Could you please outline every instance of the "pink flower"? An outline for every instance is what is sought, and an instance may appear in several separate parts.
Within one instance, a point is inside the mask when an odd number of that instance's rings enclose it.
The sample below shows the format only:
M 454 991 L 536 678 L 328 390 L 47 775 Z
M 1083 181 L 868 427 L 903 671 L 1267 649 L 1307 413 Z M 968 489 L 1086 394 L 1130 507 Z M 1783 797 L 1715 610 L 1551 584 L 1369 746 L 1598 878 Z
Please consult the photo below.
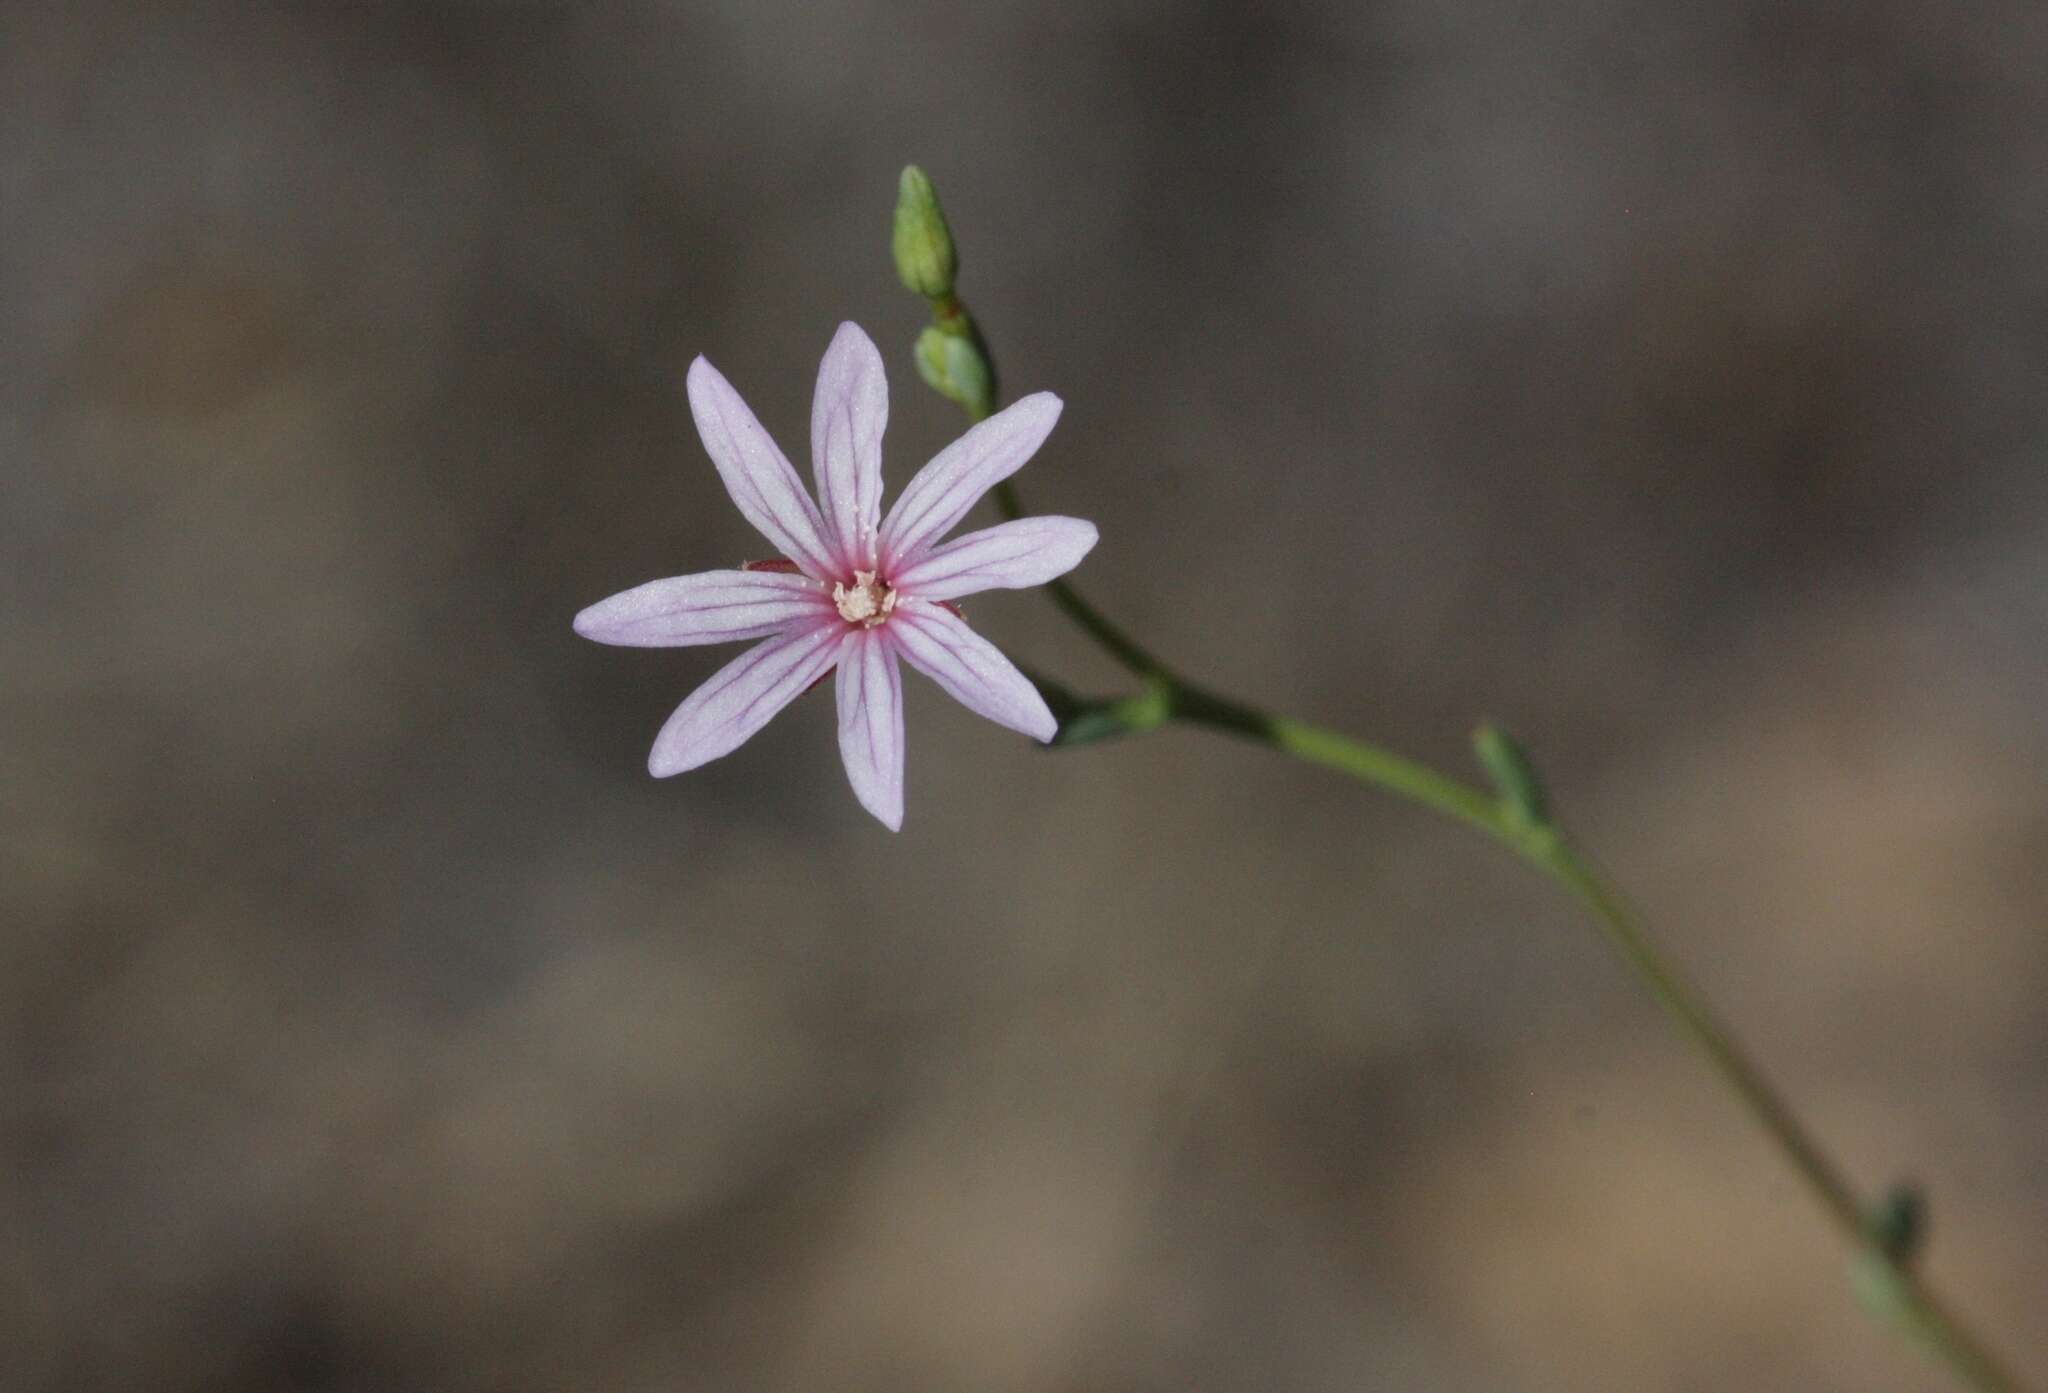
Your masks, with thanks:
M 812 414 L 812 455 L 819 502 L 808 496 L 792 466 L 726 379 L 700 356 L 686 378 L 693 415 L 707 451 L 740 512 L 788 559 L 653 581 L 600 601 L 575 617 L 575 632 L 602 643 L 659 648 L 763 638 L 685 699 L 659 732 L 648 759 L 654 777 L 678 774 L 730 753 L 835 667 L 840 747 L 848 778 L 861 804 L 893 831 L 902 823 L 904 742 L 899 660 L 923 673 L 972 711 L 1043 742 L 1052 739 L 1057 723 L 1034 685 L 946 603 L 984 590 L 1039 585 L 1073 569 L 1098 540 L 1094 524 L 1066 517 L 1023 518 L 940 543 L 989 489 L 1019 469 L 1042 443 L 1060 414 L 1061 400 L 1049 393 L 1030 395 L 974 427 L 928 462 L 882 518 L 881 443 L 889 407 L 882 359 L 862 329 L 842 323 L 821 363 Z

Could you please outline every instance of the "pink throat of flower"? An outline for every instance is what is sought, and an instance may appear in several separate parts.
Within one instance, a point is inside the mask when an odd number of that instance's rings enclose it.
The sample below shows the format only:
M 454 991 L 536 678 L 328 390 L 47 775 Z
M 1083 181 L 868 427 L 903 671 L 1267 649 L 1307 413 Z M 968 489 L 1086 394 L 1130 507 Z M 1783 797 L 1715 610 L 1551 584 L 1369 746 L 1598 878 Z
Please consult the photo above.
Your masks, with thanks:
M 852 586 L 841 583 L 834 585 L 833 599 L 840 615 L 846 622 L 868 628 L 876 627 L 887 619 L 894 608 L 897 600 L 896 592 L 886 583 L 879 579 L 876 572 L 856 570 Z

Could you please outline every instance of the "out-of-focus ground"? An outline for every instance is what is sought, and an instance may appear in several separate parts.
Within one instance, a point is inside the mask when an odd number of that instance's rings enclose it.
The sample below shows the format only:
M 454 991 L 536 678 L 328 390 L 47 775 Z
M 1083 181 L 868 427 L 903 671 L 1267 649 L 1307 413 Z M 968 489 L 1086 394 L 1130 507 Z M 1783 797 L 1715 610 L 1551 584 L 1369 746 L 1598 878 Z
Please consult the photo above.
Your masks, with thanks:
M 0 15 L 0 1352 L 9 1390 L 1745 1390 L 1948 1388 L 1852 1306 L 1839 1244 L 1782 1165 L 1556 894 L 1464 832 L 1316 773 L 1188 731 L 1050 757 L 913 684 L 908 826 L 889 837 L 845 789 L 826 697 L 812 697 L 727 761 L 663 784 L 642 772 L 653 731 L 718 654 L 606 650 L 572 639 L 573 611 L 633 582 L 759 555 L 693 436 L 680 374 L 706 352 L 799 452 L 816 360 L 839 319 L 861 321 L 892 355 L 891 488 L 960 425 L 908 368 L 921 308 L 894 283 L 885 234 L 897 168 L 915 158 L 937 177 L 1010 387 L 1061 392 L 1067 414 L 1021 482 L 1033 506 L 1100 522 L 1085 588 L 1175 661 L 1225 688 L 1461 768 L 1470 723 L 1498 716 L 1540 752 L 1562 808 L 1865 1186 L 1918 1176 L 1934 1190 L 1932 1272 L 2037 1382 L 2048 1377 L 2048 740 L 2048 85 L 2048 26 L 2031 4 L 822 6 L 753 0 L 716 6 L 8 7 Z M 976 601 L 975 622 L 1029 665 L 1104 690 L 1116 674 L 1035 595 Z

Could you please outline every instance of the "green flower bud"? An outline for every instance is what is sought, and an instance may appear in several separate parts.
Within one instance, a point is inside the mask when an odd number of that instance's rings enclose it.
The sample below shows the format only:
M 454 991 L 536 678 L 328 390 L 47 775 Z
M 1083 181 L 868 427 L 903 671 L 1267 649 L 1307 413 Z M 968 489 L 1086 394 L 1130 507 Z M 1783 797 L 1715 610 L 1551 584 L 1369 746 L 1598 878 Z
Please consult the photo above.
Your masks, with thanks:
M 952 294 L 958 263 L 953 241 L 930 179 L 914 164 L 903 169 L 894 216 L 892 244 L 895 263 L 902 282 L 910 290 L 933 300 Z
M 973 338 L 928 325 L 917 340 L 915 355 L 920 374 L 932 388 L 962 407 L 977 422 L 992 413 L 993 407 L 993 375 L 984 353 Z

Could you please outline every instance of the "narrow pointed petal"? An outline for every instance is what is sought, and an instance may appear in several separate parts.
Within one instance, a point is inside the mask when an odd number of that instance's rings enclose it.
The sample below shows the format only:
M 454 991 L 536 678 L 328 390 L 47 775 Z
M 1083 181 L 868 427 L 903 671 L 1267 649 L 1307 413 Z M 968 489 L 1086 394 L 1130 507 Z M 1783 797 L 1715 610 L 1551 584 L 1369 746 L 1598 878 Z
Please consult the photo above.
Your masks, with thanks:
M 1023 399 L 977 425 L 939 453 L 910 481 L 881 527 L 881 560 L 889 571 L 914 560 L 952 529 L 991 487 L 1010 476 L 1033 456 L 1057 420 L 1063 404 L 1052 393 L 1038 393 Z
M 693 415 L 705 447 L 739 511 L 780 553 L 796 561 L 807 574 L 819 579 L 838 579 L 835 550 L 826 540 L 820 515 L 792 466 L 729 382 L 701 355 L 692 364 L 687 375 L 687 387 Z
M 658 778 L 691 770 L 731 752 L 766 725 L 770 719 L 828 671 L 835 660 L 844 625 L 834 620 L 791 630 L 754 646 L 716 673 L 686 699 L 659 732 L 649 757 L 649 772 Z
M 840 748 L 848 779 L 861 805 L 892 831 L 899 831 L 903 820 L 905 743 L 900 671 L 892 648 L 879 631 L 856 629 L 840 642 L 836 685 Z
M 1020 588 L 1040 585 L 1073 569 L 1098 541 L 1097 527 L 1088 521 L 1058 516 L 1034 516 L 1008 522 L 964 536 L 934 548 L 890 578 L 900 592 L 931 600 L 953 599 L 997 588 Z
M 1038 690 L 1002 653 L 959 618 L 935 603 L 910 598 L 899 605 L 885 629 L 902 659 L 937 683 L 946 693 L 977 714 L 1042 742 L 1052 740 L 1058 724 Z
M 875 569 L 882 486 L 882 441 L 889 411 L 884 362 L 874 344 L 859 327 L 847 321 L 840 326 L 822 361 L 815 390 L 811 431 L 812 459 L 825 537 L 836 546 L 837 557 L 846 571 Z
M 619 646 L 656 647 L 699 645 L 765 637 L 809 620 L 825 621 L 836 613 L 824 583 L 798 574 L 733 570 L 720 570 L 652 581 L 612 596 L 583 610 L 574 619 L 575 633 L 595 641 Z

